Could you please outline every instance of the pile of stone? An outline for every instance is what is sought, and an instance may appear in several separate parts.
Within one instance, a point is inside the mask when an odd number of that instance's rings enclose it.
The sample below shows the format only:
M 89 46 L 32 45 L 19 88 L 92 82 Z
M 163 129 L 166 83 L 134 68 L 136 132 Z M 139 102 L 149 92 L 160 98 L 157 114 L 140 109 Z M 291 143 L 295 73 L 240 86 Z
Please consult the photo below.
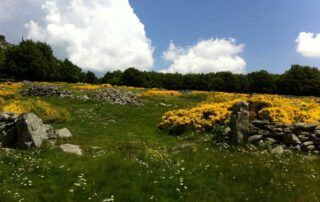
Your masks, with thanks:
M 275 147 L 279 147 L 280 146 L 284 149 L 291 149 L 301 151 L 299 150 L 305 151 L 309 153 L 320 153 L 320 127 L 316 125 L 312 124 L 301 123 L 297 123 L 293 125 L 289 125 L 273 123 L 267 120 L 255 120 L 250 123 L 249 129 L 249 134 L 248 141 L 254 145 L 258 145 L 268 143 Z
M 230 125 L 228 132 L 233 142 L 237 144 L 245 142 L 248 142 L 255 146 L 270 145 L 272 148 L 270 153 L 282 153 L 287 150 L 291 150 L 304 151 L 308 153 L 313 153 L 317 154 L 320 153 L 320 127 L 314 124 L 298 123 L 293 125 L 289 125 L 277 123 L 273 123 L 267 120 L 257 120 L 249 121 L 249 104 L 244 102 L 240 102 L 233 106 L 233 111 L 231 116 Z
M 59 88 L 55 86 L 39 85 L 33 85 L 29 87 L 29 88 L 21 90 L 20 93 L 22 96 L 27 97 L 37 96 L 38 97 L 54 96 L 61 97 L 72 97 L 73 95 L 73 93 L 69 91 L 62 89 Z
M 100 100 L 104 100 L 115 104 L 126 105 L 130 105 L 141 106 L 143 105 L 142 100 L 138 97 L 132 92 L 131 91 L 127 91 L 115 88 L 108 88 L 110 89 L 106 89 L 98 91 L 98 92 L 88 96 L 88 99 Z
M 47 124 L 44 124 L 42 120 L 33 113 L 29 113 L 18 115 L 7 113 L 2 113 L 0 116 L 0 145 L 5 148 L 22 149 L 24 150 L 34 148 L 40 147 L 45 141 L 53 145 L 57 142 L 57 139 L 62 138 L 70 138 L 73 136 L 67 128 L 65 128 L 56 130 L 51 126 Z M 70 148 L 70 144 L 60 146 L 64 151 Z M 80 154 L 79 149 L 72 153 Z M 74 147 L 70 149 L 74 149 Z

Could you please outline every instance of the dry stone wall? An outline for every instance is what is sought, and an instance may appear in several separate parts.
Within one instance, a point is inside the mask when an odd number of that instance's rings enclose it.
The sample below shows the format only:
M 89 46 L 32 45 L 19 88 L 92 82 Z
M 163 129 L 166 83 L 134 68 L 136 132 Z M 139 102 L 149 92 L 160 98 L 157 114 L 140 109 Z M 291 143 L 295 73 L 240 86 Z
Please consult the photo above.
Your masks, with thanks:
M 287 150 L 291 150 L 302 151 L 309 153 L 320 154 L 320 127 L 315 124 L 297 123 L 293 125 L 289 125 L 278 123 L 273 123 L 268 120 L 257 120 L 249 121 L 249 107 L 248 103 L 241 102 L 237 103 L 233 106 L 233 111 L 231 116 L 230 125 L 230 131 L 229 133 L 233 142 L 237 144 L 247 142 L 258 147 L 261 146 L 270 145 L 272 148 L 271 153 L 282 153 Z

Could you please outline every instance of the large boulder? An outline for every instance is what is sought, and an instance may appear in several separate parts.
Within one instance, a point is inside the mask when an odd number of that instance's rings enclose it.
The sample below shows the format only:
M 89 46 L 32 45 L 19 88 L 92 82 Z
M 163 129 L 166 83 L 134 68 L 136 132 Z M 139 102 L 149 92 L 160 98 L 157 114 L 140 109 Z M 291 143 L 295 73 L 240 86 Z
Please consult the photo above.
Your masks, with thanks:
M 16 146 L 17 148 L 22 149 L 28 149 L 34 147 L 39 147 L 41 146 L 43 141 L 47 139 L 47 134 L 45 128 L 41 119 L 34 114 L 32 113 L 28 113 L 20 115 L 16 122 L 17 137 Z
M 246 102 L 239 102 L 234 105 L 230 120 L 231 138 L 232 139 L 234 143 L 238 144 L 248 140 L 249 130 L 250 123 L 249 122 L 249 104 Z

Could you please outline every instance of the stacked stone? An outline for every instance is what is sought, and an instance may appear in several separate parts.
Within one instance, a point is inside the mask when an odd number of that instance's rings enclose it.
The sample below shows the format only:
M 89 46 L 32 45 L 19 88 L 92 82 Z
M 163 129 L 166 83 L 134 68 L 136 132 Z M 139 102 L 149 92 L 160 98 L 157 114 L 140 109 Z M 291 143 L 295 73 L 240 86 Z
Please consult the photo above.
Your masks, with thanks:
M 142 100 L 138 97 L 132 92 L 130 91 L 125 91 L 120 89 L 112 88 L 108 88 L 110 89 L 101 90 L 95 94 L 89 95 L 88 99 L 101 100 L 105 100 L 115 104 L 128 105 L 142 106 Z
M 66 97 L 71 97 L 73 96 L 72 92 L 53 86 L 37 85 L 33 85 L 35 86 L 31 86 L 28 88 L 20 91 L 20 94 L 25 97 L 30 97 L 34 96 L 43 97 L 49 96 Z
M 283 149 L 292 149 L 300 151 L 301 150 L 305 151 L 309 153 L 320 153 L 320 127 L 313 124 L 299 123 L 292 125 L 280 124 L 276 123 L 272 123 L 267 120 L 255 120 L 250 123 L 249 130 L 249 136 L 248 141 L 253 144 L 257 146 L 268 142 L 274 147 L 278 147 L 278 149 L 280 145 Z

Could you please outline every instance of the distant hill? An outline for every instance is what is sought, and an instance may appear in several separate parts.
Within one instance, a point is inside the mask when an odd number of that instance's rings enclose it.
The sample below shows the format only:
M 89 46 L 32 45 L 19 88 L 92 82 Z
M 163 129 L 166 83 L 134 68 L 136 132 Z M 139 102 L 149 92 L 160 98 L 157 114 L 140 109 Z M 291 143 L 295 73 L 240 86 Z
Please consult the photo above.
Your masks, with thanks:
M 5 50 L 9 47 L 13 45 L 11 44 L 6 41 L 5 36 L 1 35 L 0 36 L 0 51 L 1 51 Z

